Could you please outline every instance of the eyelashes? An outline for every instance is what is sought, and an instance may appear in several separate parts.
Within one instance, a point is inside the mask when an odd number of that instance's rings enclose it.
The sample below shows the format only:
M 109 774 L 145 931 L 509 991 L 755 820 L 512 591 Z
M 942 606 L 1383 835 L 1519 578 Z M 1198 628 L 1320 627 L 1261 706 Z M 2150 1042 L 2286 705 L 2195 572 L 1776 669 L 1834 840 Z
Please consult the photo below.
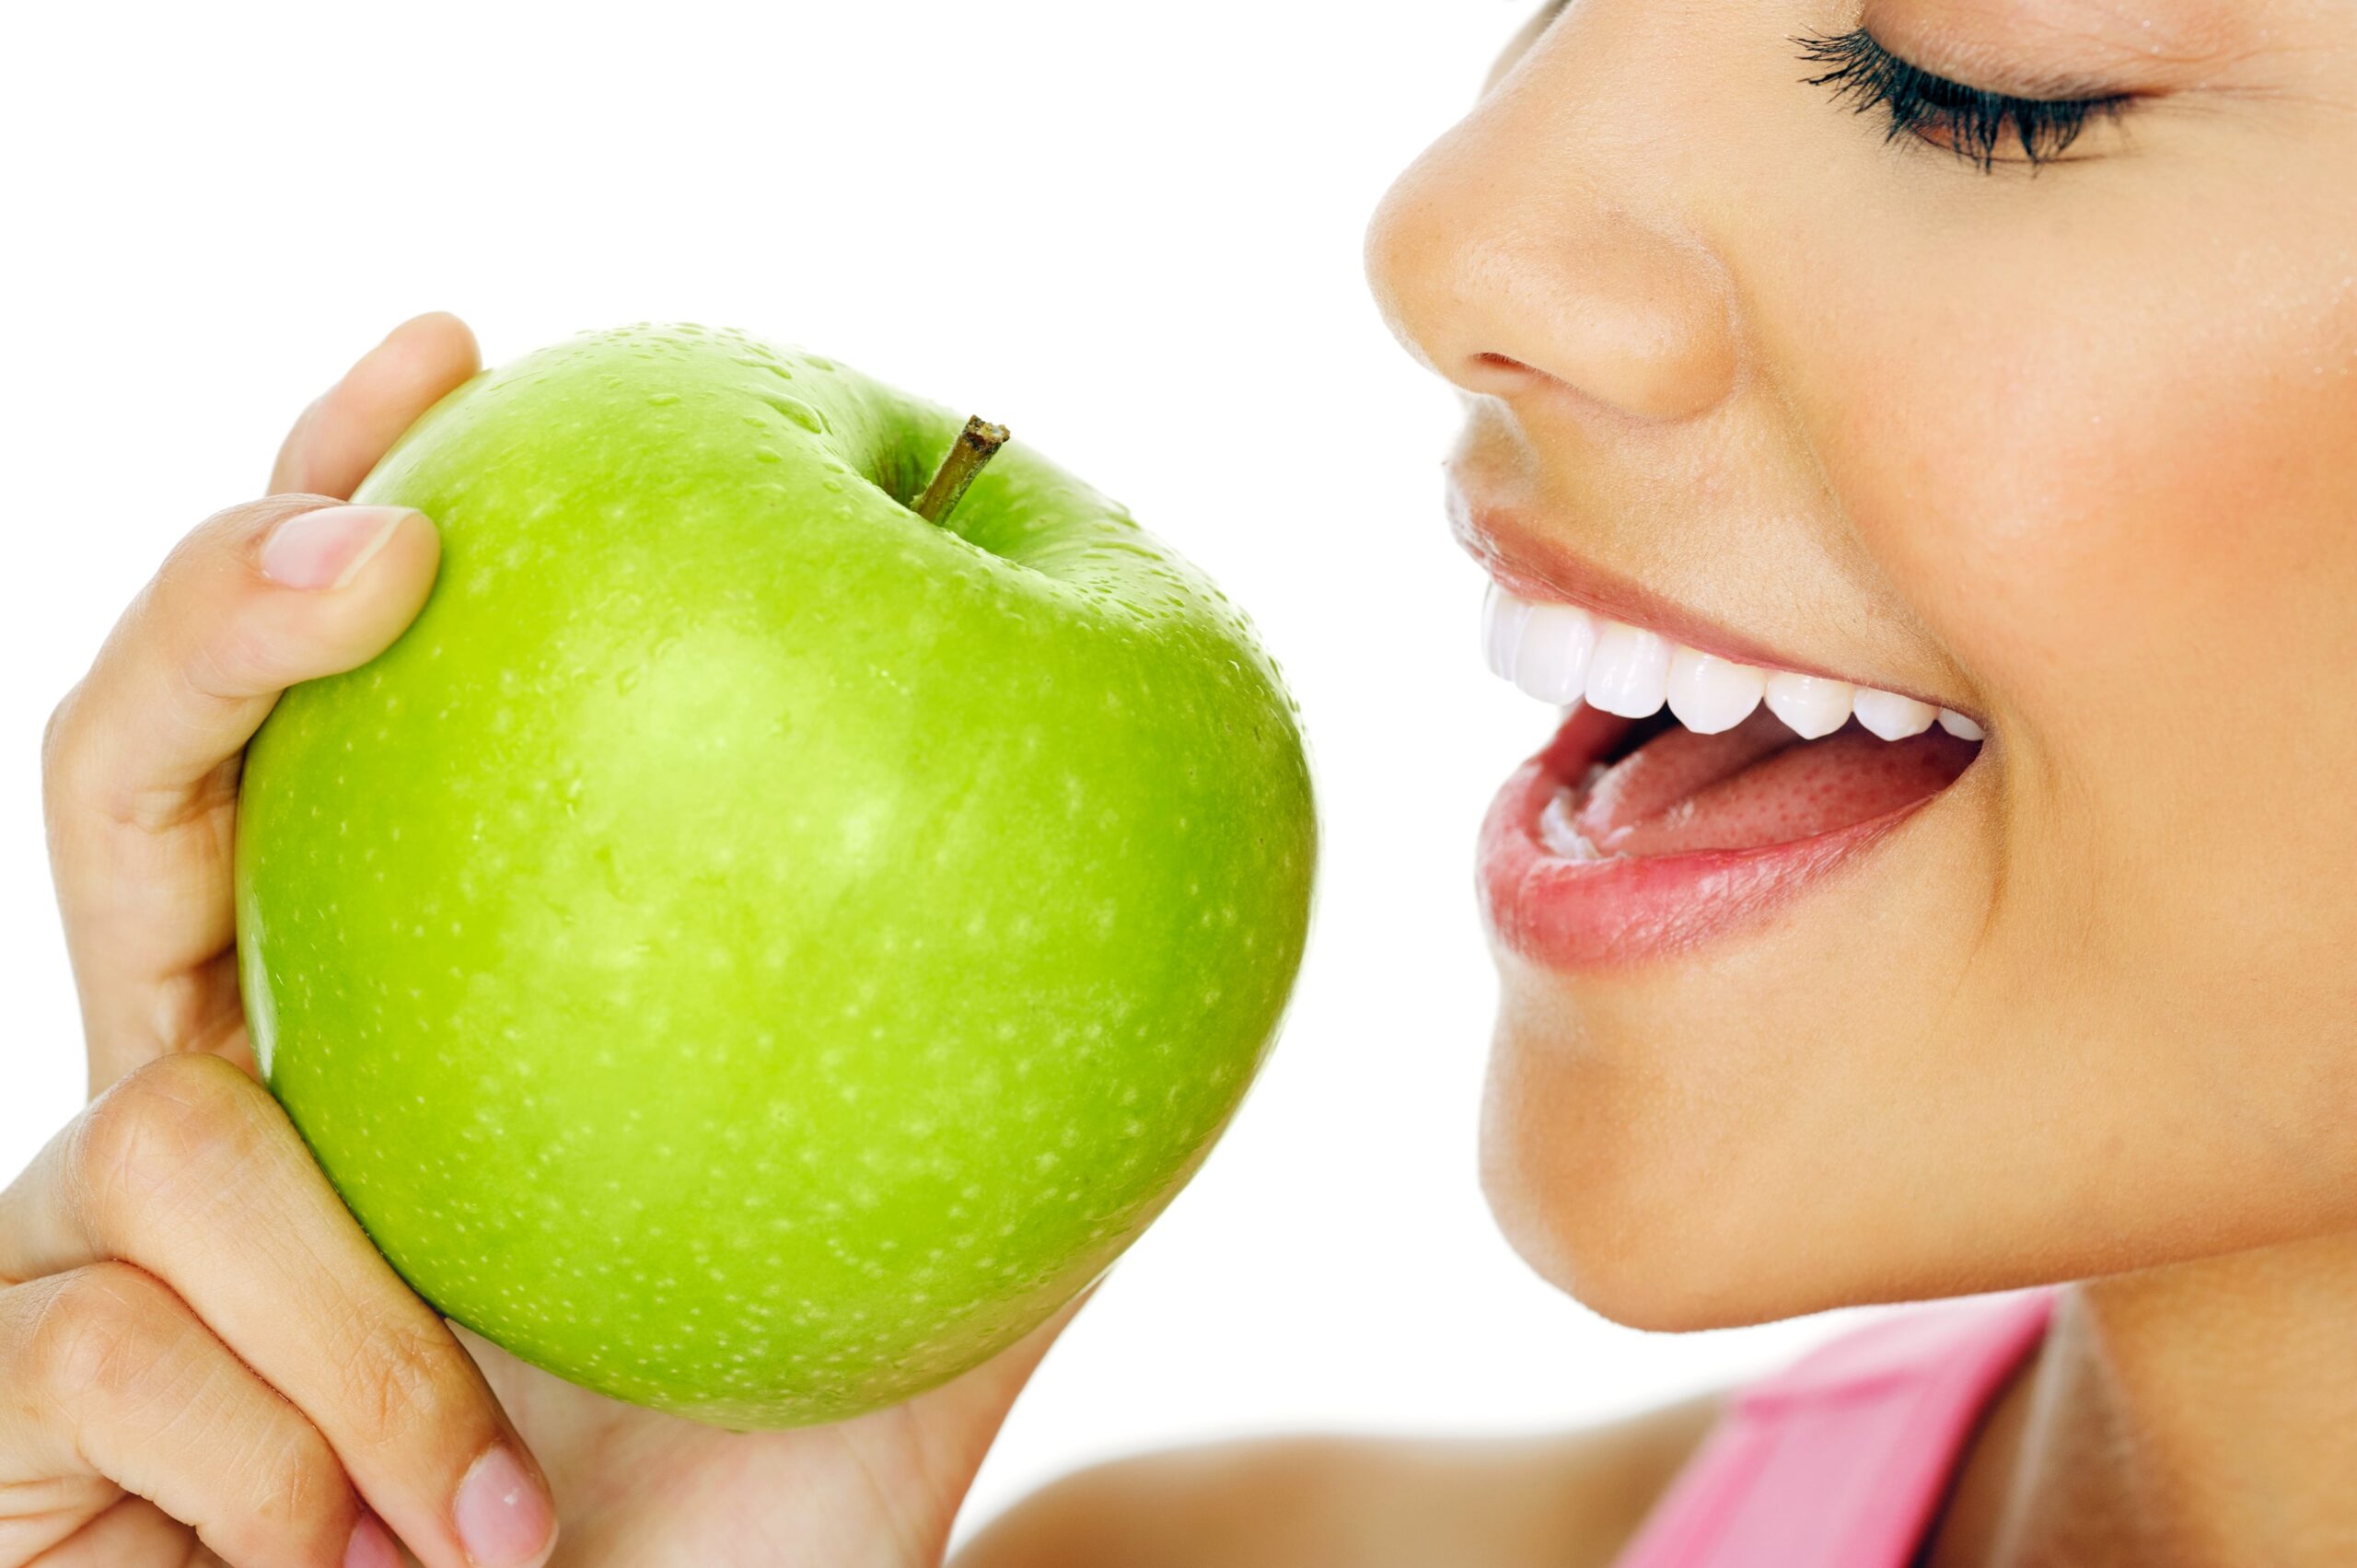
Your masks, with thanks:
M 1886 142 L 1908 135 L 1944 147 L 1987 173 L 1998 161 L 2001 149 L 2017 148 L 2017 157 L 2003 159 L 2037 165 L 2057 158 L 2075 142 L 2091 120 L 2117 118 L 2130 99 L 2124 95 L 2070 99 L 2043 99 L 2014 97 L 1960 84 L 1922 69 L 1890 52 L 1862 28 L 1846 33 L 1814 35 L 1794 40 L 1805 60 L 1827 69 L 1806 79 L 1808 85 L 1829 87 L 1860 114 L 1882 110 L 1887 121 Z

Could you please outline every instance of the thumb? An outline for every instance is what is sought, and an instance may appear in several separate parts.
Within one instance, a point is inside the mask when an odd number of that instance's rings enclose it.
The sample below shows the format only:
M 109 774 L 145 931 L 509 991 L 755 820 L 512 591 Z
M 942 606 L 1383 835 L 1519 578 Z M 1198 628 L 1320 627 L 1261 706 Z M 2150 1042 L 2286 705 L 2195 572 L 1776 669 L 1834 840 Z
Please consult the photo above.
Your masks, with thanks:
M 276 496 L 220 513 L 189 535 L 119 622 L 87 675 L 52 717 L 42 758 L 51 856 L 91 1055 L 94 1091 L 153 1057 L 179 1050 L 224 1048 L 241 1039 L 232 960 L 231 840 L 240 751 L 286 686 L 364 664 L 404 630 L 425 598 L 438 563 L 438 533 L 424 516 L 403 508 L 344 506 L 317 496 Z

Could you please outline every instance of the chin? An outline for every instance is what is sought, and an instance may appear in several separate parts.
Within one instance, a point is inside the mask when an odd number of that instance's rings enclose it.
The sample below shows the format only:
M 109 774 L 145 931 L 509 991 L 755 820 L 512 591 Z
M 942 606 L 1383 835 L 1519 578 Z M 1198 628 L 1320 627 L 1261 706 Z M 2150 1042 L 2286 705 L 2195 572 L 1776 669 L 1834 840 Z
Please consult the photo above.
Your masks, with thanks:
M 1762 1275 L 1740 1240 L 1747 1202 L 1709 1179 L 1702 1162 L 1684 1154 L 1657 1083 L 1613 1071 L 1574 1038 L 1533 1038 L 1510 1012 L 1499 1024 L 1484 1100 L 1480 1166 L 1484 1194 L 1506 1239 L 1538 1275 L 1599 1315 L 1628 1328 L 1673 1332 L 1736 1326 L 1808 1309 Z
M 1669 976 L 1613 983 L 1585 976 L 1579 983 L 1509 958 L 1502 960 L 1502 1003 L 1484 1099 L 1480 1165 L 1485 1195 L 1506 1238 L 1538 1274 L 1603 1317 L 1631 1329 L 1678 1332 L 1751 1325 L 1841 1307 L 1998 1288 L 2032 1280 L 1981 1278 L 1945 1242 L 1940 1215 L 1887 1201 L 1932 1168 L 1888 1169 L 1889 1144 L 1844 1143 L 1827 1123 L 1827 1097 L 1806 1063 L 1852 1042 L 1780 1007 L 1790 999 L 1753 996 L 1750 1008 L 1730 1012 L 1724 998 L 1697 998 Z
M 1654 745 L 1690 745 L 1662 719 L 1635 725 L 1582 709 L 1501 794 L 1483 830 L 1481 889 L 1502 997 L 1483 1109 L 1483 1188 L 1505 1236 L 1539 1274 L 1613 1322 L 1673 1332 L 1747 1325 L 1845 1306 L 1999 1288 L 1974 1216 L 1942 1202 L 1958 1189 L 1957 1160 L 1981 1161 L 1970 1132 L 1996 1122 L 1967 1092 L 1996 1088 L 1968 1043 L 1945 1033 L 1987 906 L 1988 770 L 1971 768 L 1978 744 L 1938 735 L 1918 738 L 1913 753 L 1876 753 L 1853 726 L 1806 756 L 1756 721 L 1709 744 L 1776 749 L 1759 789 L 1805 787 L 1840 769 L 1869 769 L 1897 795 L 1852 792 L 1865 816 L 1826 823 L 1805 839 L 1643 853 L 1568 853 L 1551 822 L 1566 807 L 1605 797 L 1611 769 Z

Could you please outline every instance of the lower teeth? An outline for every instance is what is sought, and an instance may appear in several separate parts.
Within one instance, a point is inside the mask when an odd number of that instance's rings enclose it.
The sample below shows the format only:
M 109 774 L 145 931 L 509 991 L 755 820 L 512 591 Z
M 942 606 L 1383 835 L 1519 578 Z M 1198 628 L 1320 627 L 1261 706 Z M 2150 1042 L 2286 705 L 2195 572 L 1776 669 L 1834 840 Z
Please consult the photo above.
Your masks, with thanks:
M 1562 858 L 1577 861 L 1593 861 L 1609 857 L 1579 831 L 1574 823 L 1574 801 L 1583 796 L 1604 769 L 1603 764 L 1595 764 L 1578 789 L 1559 789 L 1543 809 L 1538 825 L 1541 842 L 1550 853 Z

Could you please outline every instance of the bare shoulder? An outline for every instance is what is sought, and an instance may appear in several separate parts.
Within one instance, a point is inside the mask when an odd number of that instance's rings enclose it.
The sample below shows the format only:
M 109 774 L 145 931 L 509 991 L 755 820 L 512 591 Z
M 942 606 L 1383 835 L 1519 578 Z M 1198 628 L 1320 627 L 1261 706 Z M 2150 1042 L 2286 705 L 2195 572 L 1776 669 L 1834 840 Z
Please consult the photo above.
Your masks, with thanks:
M 1420 1568 L 1441 1562 L 1455 1568 L 1607 1568 L 1708 1430 L 1722 1402 L 1713 1397 L 1674 1406 L 1623 1422 L 1570 1434 L 1519 1439 L 1439 1441 L 1309 1437 L 1223 1445 L 1140 1457 L 1084 1470 L 1035 1494 L 987 1527 L 955 1561 L 954 1568 Z

